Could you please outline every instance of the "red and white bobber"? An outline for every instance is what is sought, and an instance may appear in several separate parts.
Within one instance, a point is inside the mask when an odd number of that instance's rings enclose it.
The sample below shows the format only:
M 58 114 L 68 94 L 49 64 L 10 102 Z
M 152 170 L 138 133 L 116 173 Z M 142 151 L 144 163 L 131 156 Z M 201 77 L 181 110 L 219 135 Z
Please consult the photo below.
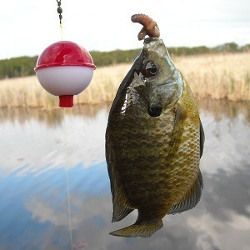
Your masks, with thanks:
M 61 41 L 52 44 L 46 48 L 38 58 L 35 70 L 39 81 L 45 90 L 54 95 L 59 97 L 59 107 L 73 107 L 73 96 L 78 94 L 84 90 L 89 84 L 92 78 L 94 71 L 96 67 L 91 56 L 87 50 L 81 47 L 77 44 L 73 42 L 67 41 Z

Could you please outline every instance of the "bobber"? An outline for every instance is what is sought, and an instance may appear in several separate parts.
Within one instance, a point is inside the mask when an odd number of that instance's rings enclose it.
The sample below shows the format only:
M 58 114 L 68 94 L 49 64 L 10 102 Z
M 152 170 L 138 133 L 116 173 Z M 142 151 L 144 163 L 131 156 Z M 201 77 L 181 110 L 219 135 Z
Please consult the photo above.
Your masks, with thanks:
M 73 96 L 78 94 L 82 92 L 89 84 L 93 76 L 93 72 L 96 67 L 90 54 L 86 49 L 73 42 L 69 41 L 59 41 L 48 46 L 41 54 L 38 58 L 35 69 L 36 74 L 39 81 L 43 88 L 53 95 L 59 96 L 59 107 L 73 107 Z

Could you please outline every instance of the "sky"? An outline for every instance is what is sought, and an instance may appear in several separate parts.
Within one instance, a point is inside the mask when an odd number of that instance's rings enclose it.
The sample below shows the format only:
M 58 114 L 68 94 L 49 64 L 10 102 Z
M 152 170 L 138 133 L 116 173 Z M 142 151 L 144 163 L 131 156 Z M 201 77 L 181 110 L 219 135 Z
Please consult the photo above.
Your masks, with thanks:
M 90 0 L 86 1 L 82 0 L 62 0 L 63 16 L 63 30 L 60 29 L 58 15 L 56 11 L 57 7 L 56 0 L 44 0 L 40 1 L 32 0 L 16 0 L 8 1 L 0 0 L 0 59 L 27 55 L 28 56 L 38 55 L 49 45 L 60 40 L 68 40 L 73 41 L 90 50 L 108 51 L 118 49 L 132 49 L 142 47 L 142 42 L 137 41 L 137 34 L 141 28 L 140 24 L 132 23 L 130 19 L 132 14 L 141 13 L 149 15 L 157 22 L 161 32 L 161 37 L 167 46 L 171 47 L 176 46 L 194 46 L 205 45 L 210 47 L 225 43 L 234 41 L 241 45 L 250 43 L 250 0 L 244 0 L 157 0 L 126 0 L 122 1 L 116 0 Z

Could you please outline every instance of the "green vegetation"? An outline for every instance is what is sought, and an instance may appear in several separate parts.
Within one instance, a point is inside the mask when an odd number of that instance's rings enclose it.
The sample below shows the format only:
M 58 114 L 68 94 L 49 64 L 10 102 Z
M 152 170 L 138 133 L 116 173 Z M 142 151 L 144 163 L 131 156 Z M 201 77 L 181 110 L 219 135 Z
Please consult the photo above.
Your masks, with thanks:
M 0 60 L 0 79 L 19 77 L 33 75 L 34 73 L 34 67 L 36 63 L 37 56 L 31 57 L 22 57 Z M 175 47 L 169 48 L 169 53 L 174 56 L 181 56 L 203 54 L 229 52 L 239 52 L 250 51 L 250 44 L 240 47 L 236 43 L 230 42 L 232 43 L 226 43 L 222 45 L 213 48 L 209 48 L 205 46 L 191 47 Z M 140 49 L 135 49 L 133 50 L 117 50 L 108 52 L 92 51 L 91 54 L 97 67 L 101 66 L 105 66 L 118 64 L 123 63 L 131 63 L 140 52 Z
M 0 79 L 7 78 L 11 78 L 16 77 L 33 75 L 34 73 L 34 68 L 37 58 L 37 56 L 33 57 L 26 57 L 28 56 L 24 57 L 12 58 L 10 59 L 0 60 Z
M 98 66 L 102 66 L 115 65 L 121 63 L 128 63 L 132 62 L 135 58 L 140 52 L 140 49 L 135 49 L 133 50 L 118 50 L 107 52 L 94 51 L 90 52 L 97 67 Z

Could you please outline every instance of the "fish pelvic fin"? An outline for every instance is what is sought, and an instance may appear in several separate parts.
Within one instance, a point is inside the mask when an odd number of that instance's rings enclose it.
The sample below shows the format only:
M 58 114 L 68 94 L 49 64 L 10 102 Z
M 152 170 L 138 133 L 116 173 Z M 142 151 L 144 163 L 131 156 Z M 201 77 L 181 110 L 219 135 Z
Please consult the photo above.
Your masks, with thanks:
M 163 226 L 163 223 L 161 219 L 159 220 L 155 220 L 151 222 L 137 222 L 134 224 L 130 226 L 120 229 L 116 231 L 111 232 L 110 234 L 114 236 L 125 237 L 149 237 Z

